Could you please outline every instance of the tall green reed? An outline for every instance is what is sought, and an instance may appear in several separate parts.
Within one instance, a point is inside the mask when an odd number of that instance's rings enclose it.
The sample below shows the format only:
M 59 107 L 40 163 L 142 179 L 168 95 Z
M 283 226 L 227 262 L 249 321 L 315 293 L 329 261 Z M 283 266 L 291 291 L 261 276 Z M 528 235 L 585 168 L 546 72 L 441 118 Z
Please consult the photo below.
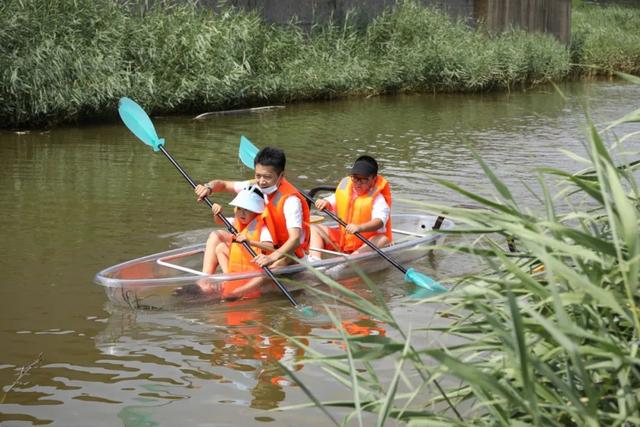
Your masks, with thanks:
M 120 58 L 124 45 L 119 29 L 126 25 L 127 16 L 123 8 L 114 2 L 79 0 L 75 2 L 60 0 L 49 0 L 42 2 L 29 2 L 7 1 L 0 4 L 0 80 L 0 120 L 7 126 L 25 123 L 41 123 L 49 119 L 64 120 L 103 112 L 121 92 L 122 85 L 128 76 Z
M 612 76 L 616 71 L 639 75 L 640 73 L 640 20 L 640 8 L 613 6 L 581 6 L 574 9 L 572 16 L 572 25 L 571 60 L 574 64 L 574 73 L 590 76 L 605 75 Z
M 438 305 L 444 326 L 399 325 L 381 297 L 369 302 L 334 282 L 327 280 L 330 291 L 317 293 L 328 302 L 336 300 L 388 324 L 394 332 L 385 336 L 348 336 L 344 331 L 337 338 L 345 342 L 345 354 L 323 355 L 307 346 L 308 363 L 317 364 L 352 392 L 352 399 L 322 402 L 306 389 L 313 403 L 330 415 L 332 408 L 352 409 L 343 421 L 362 420 L 364 411 L 375 415 L 380 426 L 393 419 L 416 425 L 528 425 L 623 426 L 640 424 L 640 316 L 638 287 L 640 279 L 640 191 L 637 180 L 640 167 L 639 152 L 613 133 L 620 124 L 640 121 L 640 111 L 635 111 L 600 131 L 588 120 L 586 137 L 587 157 L 566 154 L 586 167 L 577 173 L 542 167 L 538 174 L 540 211 L 532 212 L 524 208 L 486 163 L 476 156 L 494 191 L 488 198 L 439 179 L 439 183 L 466 196 L 482 209 L 416 204 L 424 208 L 445 212 L 460 225 L 454 233 L 475 237 L 472 244 L 461 243 L 447 248 L 481 258 L 487 267 L 482 271 L 462 277 L 448 293 L 419 302 Z M 376 368 L 384 363 L 396 366 L 389 378 L 383 378 Z M 413 343 L 435 335 L 440 343 L 418 348 Z M 517 252 L 504 252 L 504 237 L 515 238 Z M 640 78 L 623 76 L 639 85 Z M 553 195 L 548 187 L 553 183 L 558 190 Z M 612 143 L 605 143 L 605 136 L 612 137 Z
M 473 31 L 461 21 L 453 21 L 443 12 L 425 8 L 413 2 L 405 2 L 402 7 L 381 15 L 369 27 L 367 33 L 368 55 L 380 65 L 380 70 L 373 73 L 380 86 L 395 89 L 418 90 L 437 90 L 476 91 L 508 88 L 517 84 L 532 84 L 564 77 L 568 71 L 568 57 L 564 48 L 549 35 L 531 34 L 515 30 L 506 32 L 496 37 L 489 37 L 483 30 Z
M 586 6 L 575 9 L 574 41 L 568 50 L 549 35 L 527 33 L 515 30 L 492 36 L 434 9 L 425 8 L 413 0 L 403 0 L 363 28 L 350 18 L 341 23 L 332 22 L 304 31 L 295 22 L 282 26 L 268 25 L 256 14 L 230 8 L 215 12 L 197 6 L 197 2 L 180 4 L 164 0 L 147 9 L 142 1 L 101 0 L 3 0 L 0 9 L 0 127 L 43 126 L 92 118 L 114 117 L 118 98 L 127 95 L 142 103 L 152 113 L 192 113 L 243 106 L 408 91 L 481 91 L 511 89 L 567 78 L 571 70 L 570 62 L 595 64 L 607 72 L 615 69 L 636 73 L 640 63 L 636 30 L 640 9 L 594 9 Z M 573 71 L 593 74 L 593 68 L 576 67 Z

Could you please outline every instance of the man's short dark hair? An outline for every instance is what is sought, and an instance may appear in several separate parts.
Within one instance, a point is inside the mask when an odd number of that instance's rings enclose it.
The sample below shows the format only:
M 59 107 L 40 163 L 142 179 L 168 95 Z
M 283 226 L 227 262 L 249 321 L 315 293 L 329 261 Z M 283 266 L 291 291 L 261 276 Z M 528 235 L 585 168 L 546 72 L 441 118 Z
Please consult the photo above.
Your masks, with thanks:
M 286 163 L 286 157 L 284 151 L 276 148 L 270 147 L 263 147 L 257 154 L 254 160 L 254 166 L 259 164 L 263 166 L 269 166 L 273 167 L 278 174 L 282 173 L 284 171 Z

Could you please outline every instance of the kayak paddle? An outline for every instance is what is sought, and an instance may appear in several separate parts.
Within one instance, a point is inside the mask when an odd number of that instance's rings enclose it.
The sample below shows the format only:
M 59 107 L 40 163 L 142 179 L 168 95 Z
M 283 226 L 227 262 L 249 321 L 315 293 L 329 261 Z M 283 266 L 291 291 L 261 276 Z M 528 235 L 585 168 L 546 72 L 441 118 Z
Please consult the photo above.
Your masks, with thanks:
M 447 289 L 435 280 L 419 272 L 412 268 L 407 269 L 388 256 L 378 247 L 360 233 L 358 232 L 354 235 L 404 274 L 404 280 L 408 282 L 412 282 L 416 285 L 425 289 L 429 295 L 431 295 L 447 291 Z M 256 146 L 251 143 L 245 136 L 241 136 L 239 151 L 239 157 L 243 164 L 251 169 L 255 168 L 254 160 L 259 150 Z M 343 227 L 348 226 L 345 222 L 332 212 L 325 210 L 325 213 Z M 315 200 L 305 192 L 294 186 L 305 198 L 313 204 Z
M 158 138 L 156 131 L 152 122 L 144 110 L 135 102 L 128 98 L 124 97 L 120 99 L 118 111 L 122 120 L 130 131 L 139 139 L 147 145 L 151 146 L 155 152 L 161 151 L 177 169 L 184 178 L 188 181 L 192 188 L 196 188 L 196 184 L 167 151 L 164 147 L 165 140 Z M 296 309 L 300 307 L 285 287 L 274 275 L 268 267 L 261 267 L 268 276 L 277 286 Z M 239 233 L 221 212 L 218 216 L 229 232 L 235 236 Z M 242 243 L 246 250 L 254 257 L 257 255 L 247 241 L 243 241 Z M 212 203 L 206 196 L 204 200 L 209 207 L 212 208 Z M 310 307 L 303 307 L 303 312 Z

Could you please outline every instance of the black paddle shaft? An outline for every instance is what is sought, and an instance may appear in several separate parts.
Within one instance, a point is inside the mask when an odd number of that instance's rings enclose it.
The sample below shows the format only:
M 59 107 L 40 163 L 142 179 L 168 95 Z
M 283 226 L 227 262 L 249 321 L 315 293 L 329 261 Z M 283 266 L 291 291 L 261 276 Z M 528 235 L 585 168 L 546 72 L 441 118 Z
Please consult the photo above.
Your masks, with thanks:
M 278 287 L 283 293 L 294 307 L 298 307 L 298 304 L 285 287 L 275 276 L 269 268 L 265 266 L 262 268 L 268 276 Z M 169 160 L 194 189 L 195 189 L 197 185 L 186 172 L 174 159 L 162 145 L 158 146 L 161 151 Z M 216 214 L 222 221 L 229 232 L 235 236 L 239 233 L 237 230 L 222 213 Z M 241 243 L 254 258 L 257 254 L 246 240 Z M 203 199 L 210 208 L 213 206 L 212 202 L 206 197 Z
M 355 232 L 355 236 L 389 262 L 395 267 L 405 274 L 407 273 L 407 269 L 398 263 L 383 252 L 374 244 L 359 232 Z M 324 211 L 328 216 L 334 220 L 343 227 L 346 227 L 348 224 L 333 213 L 326 209 Z M 310 202 L 313 204 L 315 201 L 312 197 L 305 192 L 294 186 L 295 189 L 301 194 Z

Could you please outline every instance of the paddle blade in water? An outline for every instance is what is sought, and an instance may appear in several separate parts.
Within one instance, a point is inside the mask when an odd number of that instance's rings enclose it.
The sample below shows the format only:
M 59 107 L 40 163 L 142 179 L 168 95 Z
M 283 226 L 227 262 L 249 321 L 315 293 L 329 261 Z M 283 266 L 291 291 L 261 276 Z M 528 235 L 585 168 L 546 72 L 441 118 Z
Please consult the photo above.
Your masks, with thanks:
M 310 318 L 316 317 L 317 313 L 313 310 L 313 308 L 309 306 L 303 306 L 299 308 L 300 313 L 305 317 Z
M 118 111 L 122 120 L 130 131 L 138 138 L 146 144 L 152 147 L 155 151 L 159 151 L 159 147 L 164 144 L 164 139 L 159 139 L 152 122 L 144 110 L 135 102 L 127 97 L 120 98 Z
M 425 289 L 431 292 L 431 295 L 433 295 L 447 291 L 447 289 L 439 283 L 433 279 L 410 268 L 407 271 L 403 279 L 408 282 L 412 282 L 416 285 Z
M 259 150 L 256 146 L 251 143 L 245 136 L 241 136 L 240 144 L 239 149 L 239 156 L 243 164 L 251 169 L 255 168 L 254 160 Z
M 414 291 L 410 294 L 408 295 L 410 299 L 417 300 L 421 300 L 432 297 L 434 294 L 434 292 L 430 290 L 424 288 L 418 287 L 416 287 Z

